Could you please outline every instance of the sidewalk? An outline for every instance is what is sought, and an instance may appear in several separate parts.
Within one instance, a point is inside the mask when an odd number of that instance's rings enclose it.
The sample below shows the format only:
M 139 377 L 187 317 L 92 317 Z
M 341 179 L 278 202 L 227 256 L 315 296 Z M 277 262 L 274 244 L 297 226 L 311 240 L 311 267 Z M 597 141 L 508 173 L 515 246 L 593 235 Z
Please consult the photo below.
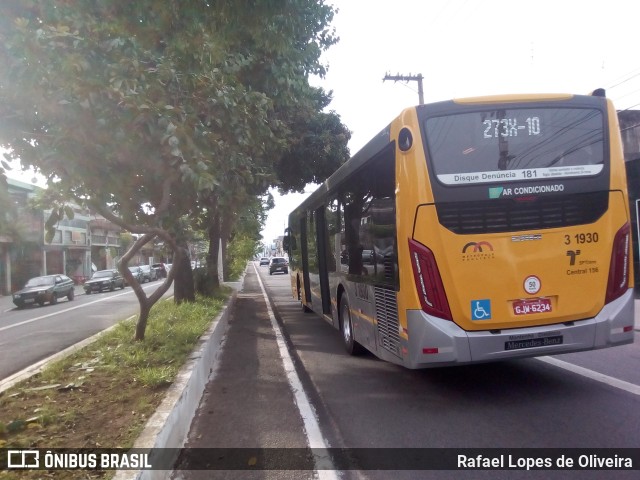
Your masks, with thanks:
M 244 455 L 243 448 L 307 448 L 307 441 L 302 420 L 299 415 L 278 348 L 276 339 L 254 267 L 249 266 L 244 281 L 244 285 L 231 309 L 228 322 L 228 329 L 215 366 L 206 386 L 199 406 L 192 421 L 186 444 L 187 452 L 202 452 L 206 448 L 233 448 L 229 455 Z M 246 479 L 255 474 L 259 478 L 295 479 L 314 478 L 312 471 L 224 471 L 217 470 L 214 478 L 229 478 Z M 188 470 L 195 467 L 206 467 L 210 461 L 205 454 L 193 458 L 180 458 L 172 478 L 183 480 L 212 478 L 212 471 L 198 470 Z M 251 451 L 247 451 L 246 465 L 251 466 Z M 221 461 L 219 457 L 215 459 L 218 466 Z

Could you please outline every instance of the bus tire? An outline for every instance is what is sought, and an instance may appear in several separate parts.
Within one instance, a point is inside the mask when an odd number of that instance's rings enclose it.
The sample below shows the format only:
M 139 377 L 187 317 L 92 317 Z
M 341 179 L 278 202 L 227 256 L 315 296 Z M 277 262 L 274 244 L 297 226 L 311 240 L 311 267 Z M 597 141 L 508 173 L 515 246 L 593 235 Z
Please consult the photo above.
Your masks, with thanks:
M 346 295 L 342 297 L 340 304 L 340 328 L 345 348 L 348 354 L 353 356 L 360 355 L 365 351 L 364 347 L 356 341 L 355 341 L 353 329 L 353 324 L 350 312 L 350 307 Z

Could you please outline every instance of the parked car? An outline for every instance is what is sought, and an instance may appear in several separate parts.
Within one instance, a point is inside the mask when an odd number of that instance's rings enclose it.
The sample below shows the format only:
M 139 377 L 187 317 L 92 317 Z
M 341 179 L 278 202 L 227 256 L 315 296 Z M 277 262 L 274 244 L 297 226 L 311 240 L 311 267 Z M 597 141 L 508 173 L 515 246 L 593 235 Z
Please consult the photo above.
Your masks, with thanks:
M 109 270 L 104 270 L 95 272 L 90 280 L 86 281 L 83 286 L 85 293 L 90 294 L 93 292 L 99 292 L 106 289 L 112 291 L 116 288 L 124 289 L 125 285 L 124 277 L 117 270 L 111 269 Z
M 157 275 L 155 269 L 152 269 L 150 265 L 141 265 L 140 268 L 141 269 L 143 274 L 143 278 L 142 283 L 155 280 L 157 279 Z
M 51 275 L 35 277 L 27 281 L 24 288 L 18 291 L 13 294 L 13 302 L 18 308 L 22 308 L 30 304 L 36 303 L 42 306 L 45 303 L 56 304 L 59 298 L 67 297 L 69 301 L 74 300 L 74 284 L 73 280 L 65 275 L 59 274 L 55 275 Z
M 273 257 L 269 265 L 269 272 L 271 276 L 275 272 L 280 271 L 284 273 L 288 273 L 288 262 L 286 258 L 282 257 Z
M 166 267 L 164 263 L 155 263 L 151 265 L 151 268 L 155 270 L 157 275 L 157 278 L 166 278 L 168 273 L 168 269 Z
M 270 263 L 270 261 L 268 257 L 262 257 L 261 256 L 259 265 L 261 266 L 265 265 L 269 265 Z
M 143 283 L 143 273 L 140 267 L 136 266 L 132 266 L 134 267 L 128 267 L 133 276 L 136 280 L 139 283 Z M 127 284 L 126 280 L 125 278 L 125 284 Z

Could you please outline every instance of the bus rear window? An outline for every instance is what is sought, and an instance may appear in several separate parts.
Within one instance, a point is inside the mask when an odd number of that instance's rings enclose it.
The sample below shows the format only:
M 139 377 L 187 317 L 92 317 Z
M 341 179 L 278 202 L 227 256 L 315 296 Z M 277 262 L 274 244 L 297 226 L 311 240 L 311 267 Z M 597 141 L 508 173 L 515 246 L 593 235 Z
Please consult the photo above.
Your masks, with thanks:
M 427 118 L 426 123 L 427 148 L 432 167 L 438 180 L 445 185 L 457 185 L 496 182 L 549 179 L 598 175 L 602 171 L 604 164 L 604 120 L 601 110 L 586 108 L 502 108 Z

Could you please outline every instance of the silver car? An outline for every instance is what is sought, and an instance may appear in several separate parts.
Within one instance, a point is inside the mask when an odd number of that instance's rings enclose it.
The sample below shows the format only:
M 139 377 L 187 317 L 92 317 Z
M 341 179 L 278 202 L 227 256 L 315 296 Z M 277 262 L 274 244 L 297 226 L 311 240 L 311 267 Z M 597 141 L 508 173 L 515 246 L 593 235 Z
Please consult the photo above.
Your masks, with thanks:
M 142 283 L 150 281 L 153 281 L 157 279 L 157 271 L 154 269 L 149 265 L 141 265 L 140 268 L 142 271 L 143 278 L 141 282 Z

